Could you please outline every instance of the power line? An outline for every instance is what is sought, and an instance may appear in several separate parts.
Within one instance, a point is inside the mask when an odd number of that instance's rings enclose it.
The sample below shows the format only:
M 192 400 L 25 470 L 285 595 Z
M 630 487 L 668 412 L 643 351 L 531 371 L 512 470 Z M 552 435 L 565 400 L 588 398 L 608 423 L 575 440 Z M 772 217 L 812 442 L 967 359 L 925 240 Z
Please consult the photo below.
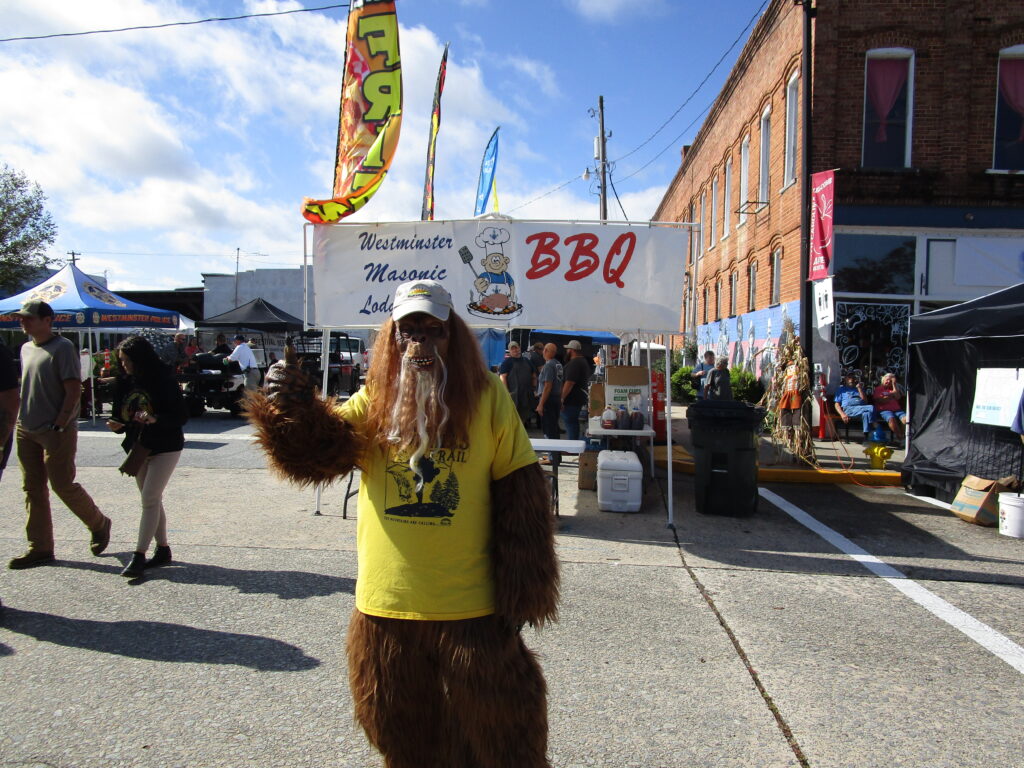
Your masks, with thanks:
M 624 209 L 616 189 L 614 183 L 612 176 L 612 172 L 610 169 L 608 176 L 609 183 L 612 189 L 613 193 L 622 213 L 625 220 L 629 222 L 629 218 Z
M 521 208 L 525 207 L 546 197 L 560 190 L 579 179 L 579 177 L 574 177 L 538 196 L 511 209 L 506 213 L 510 213 Z
M 672 139 L 668 145 L 655 155 L 642 166 L 620 180 L 624 181 L 638 174 L 651 164 L 663 154 L 671 148 L 675 146 L 677 141 L 707 113 L 713 104 L 713 102 L 701 111 L 677 136 Z
M 769 0 L 764 0 L 733 42 L 703 79 L 678 108 L 646 139 L 636 147 L 612 162 L 625 159 L 636 152 L 656 137 L 679 113 L 682 109 L 686 107 L 706 83 L 759 17 Z
M 734 48 L 760 16 L 769 1 L 764 0 L 733 42 L 699 84 L 677 109 L 645 140 L 627 153 L 609 162 L 614 163 L 629 157 L 654 139 L 690 102 L 710 78 Z M 710 110 L 713 102 L 701 111 L 694 120 L 685 127 L 682 132 L 673 139 L 671 143 L 659 152 L 641 167 L 619 180 L 624 181 L 638 174 L 674 145 L 698 120 Z M 578 179 L 574 177 L 538 196 L 509 210 L 510 213 L 540 200 L 562 189 Z
M 99 34 L 158 29 L 177 26 L 184 26 L 215 22 L 241 20 L 253 18 L 277 16 L 298 13 L 336 9 L 349 7 L 349 2 L 313 8 L 304 8 L 273 12 L 256 13 L 227 17 L 215 17 L 189 21 L 167 23 L 154 25 L 136 26 L 122 28 L 95 30 L 88 31 L 16 37 L 0 39 L 0 43 L 19 41 L 52 39 L 53 38 L 83 36 Z

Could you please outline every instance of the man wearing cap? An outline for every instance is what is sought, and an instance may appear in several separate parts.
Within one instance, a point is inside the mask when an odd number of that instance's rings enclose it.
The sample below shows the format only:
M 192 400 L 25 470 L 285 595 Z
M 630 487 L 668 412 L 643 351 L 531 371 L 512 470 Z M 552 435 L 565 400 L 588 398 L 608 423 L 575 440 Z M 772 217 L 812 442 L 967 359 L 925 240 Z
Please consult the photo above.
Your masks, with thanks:
M 54 543 L 48 483 L 56 494 L 92 532 L 90 548 L 94 555 L 100 555 L 109 544 L 111 520 L 102 514 L 89 494 L 76 480 L 77 418 L 81 395 L 81 365 L 78 353 L 71 342 L 53 332 L 53 310 L 45 301 L 27 301 L 17 313 L 22 329 L 31 339 L 21 347 L 22 379 L 16 441 L 18 458 L 22 468 L 28 518 L 26 529 L 29 548 L 25 554 L 9 561 L 10 569 L 23 569 L 54 562 Z
M 536 413 L 540 415 L 542 431 L 546 439 L 559 439 L 560 435 L 558 421 L 561 408 L 561 395 L 564 371 L 562 364 L 556 359 L 557 347 L 554 343 L 547 343 L 542 350 L 545 362 L 538 376 L 537 383 L 537 400 Z M 548 465 L 551 461 L 551 455 L 541 461 Z
M 240 334 L 234 337 L 235 349 L 222 361 L 226 365 L 230 360 L 238 363 L 245 378 L 245 389 L 252 392 L 259 388 L 260 373 L 255 356 L 250 347 L 245 342 L 245 337 Z
M 246 409 L 273 467 L 299 485 L 330 482 L 358 467 L 361 471 L 357 531 L 358 575 L 348 635 L 349 682 L 357 719 L 390 768 L 440 768 L 458 764 L 516 768 L 546 767 L 546 689 L 542 671 L 519 634 L 523 624 L 539 625 L 556 617 L 559 576 L 554 550 L 549 488 L 512 401 L 500 379 L 487 371 L 475 336 L 453 310 L 449 292 L 438 281 L 420 280 L 397 286 L 391 315 L 380 328 L 366 385 L 343 404 L 313 397 L 301 368 L 290 359 L 270 367 L 266 390 L 253 396 Z
M 578 340 L 572 339 L 565 345 L 569 358 L 563 370 L 563 379 L 561 395 L 562 413 L 566 429 L 566 439 L 579 441 L 580 435 L 579 417 L 584 407 L 588 405 L 588 388 L 591 371 L 588 363 L 582 352 L 582 345 Z
M 537 375 L 530 362 L 522 355 L 519 343 L 512 340 L 508 348 L 508 356 L 503 360 L 498 372 L 501 379 L 507 388 L 514 403 L 518 414 L 525 425 L 530 417 L 533 410 L 533 393 L 536 386 Z

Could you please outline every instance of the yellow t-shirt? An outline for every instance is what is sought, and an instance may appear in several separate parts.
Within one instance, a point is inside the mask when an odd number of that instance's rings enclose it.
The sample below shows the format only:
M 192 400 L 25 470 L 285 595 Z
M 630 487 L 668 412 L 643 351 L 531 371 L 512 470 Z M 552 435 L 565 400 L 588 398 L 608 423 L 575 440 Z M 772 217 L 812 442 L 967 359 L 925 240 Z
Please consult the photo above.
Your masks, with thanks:
M 467 448 L 441 449 L 419 460 L 424 479 L 422 490 L 416 490 L 417 477 L 407 464 L 408 454 L 396 454 L 393 445 L 373 445 L 369 450 L 359 492 L 357 534 L 358 568 L 355 606 L 363 613 L 382 617 L 423 620 L 455 620 L 489 615 L 495 611 L 489 553 L 491 501 L 489 484 L 537 460 L 530 441 L 505 387 L 497 376 L 490 374 L 471 424 Z M 365 387 L 341 406 L 341 415 L 358 429 L 364 422 L 369 402 Z

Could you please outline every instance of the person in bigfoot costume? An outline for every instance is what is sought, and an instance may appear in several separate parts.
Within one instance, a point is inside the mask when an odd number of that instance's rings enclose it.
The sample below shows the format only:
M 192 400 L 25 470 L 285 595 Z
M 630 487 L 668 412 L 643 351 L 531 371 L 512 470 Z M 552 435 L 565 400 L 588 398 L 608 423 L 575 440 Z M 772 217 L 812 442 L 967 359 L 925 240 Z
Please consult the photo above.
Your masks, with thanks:
M 265 391 L 251 395 L 246 409 L 274 470 L 302 485 L 332 482 L 358 466 L 362 473 L 358 505 L 356 602 L 347 637 L 349 678 L 356 718 L 389 768 L 547 768 L 546 686 L 539 664 L 519 634 L 524 623 L 537 626 L 556 618 L 559 586 L 548 485 L 509 395 L 498 377 L 487 371 L 474 335 L 452 309 L 451 297 L 439 282 L 423 280 L 402 284 L 396 290 L 392 316 L 381 326 L 365 388 L 343 404 L 318 398 L 298 366 L 287 360 L 271 366 Z

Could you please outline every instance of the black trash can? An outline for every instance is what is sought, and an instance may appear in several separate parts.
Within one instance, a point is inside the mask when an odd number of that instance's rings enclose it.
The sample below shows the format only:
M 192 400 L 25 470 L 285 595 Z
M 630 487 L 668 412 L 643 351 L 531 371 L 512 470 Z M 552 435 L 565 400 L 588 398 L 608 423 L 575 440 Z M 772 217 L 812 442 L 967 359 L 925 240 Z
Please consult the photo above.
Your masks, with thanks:
M 758 500 L 757 478 L 758 472 L 758 436 L 764 419 L 765 409 L 745 402 L 700 400 L 688 407 L 687 414 L 694 450 L 696 510 L 701 514 L 750 515 L 756 511 Z

